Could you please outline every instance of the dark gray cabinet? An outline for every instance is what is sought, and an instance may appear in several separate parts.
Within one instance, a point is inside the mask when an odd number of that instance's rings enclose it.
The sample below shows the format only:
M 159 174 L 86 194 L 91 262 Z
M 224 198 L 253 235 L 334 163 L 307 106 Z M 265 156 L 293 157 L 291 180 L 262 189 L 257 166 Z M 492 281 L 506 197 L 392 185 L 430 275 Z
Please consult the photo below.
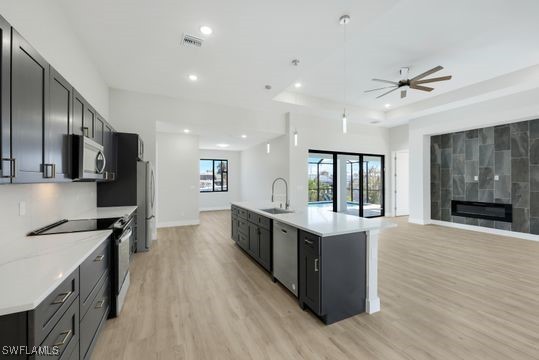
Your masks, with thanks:
M 10 122 L 11 118 L 10 113 L 10 92 L 11 54 L 11 25 L 0 16 L 0 82 L 0 170 L 0 183 L 7 183 L 11 182 L 11 178 L 14 174 L 14 165 L 11 155 L 10 135 L 11 127 Z
M 73 117 L 72 104 L 73 88 L 54 68 L 50 67 L 49 115 L 45 124 L 45 154 L 44 177 L 52 178 L 58 181 L 66 181 L 70 180 L 70 172 L 71 168 L 70 157 L 70 128 L 72 125 L 72 115 Z
M 43 169 L 44 159 L 44 131 L 48 110 L 49 66 L 45 59 L 22 38 L 16 31 L 12 28 L 11 79 L 11 120 L 12 158 L 14 159 L 15 175 L 11 182 L 21 183 L 44 182 Z
M 95 115 L 94 124 L 94 135 L 93 140 L 102 145 L 104 145 L 104 127 L 105 123 L 102 117 L 96 113 L 94 111 Z
M 117 139 L 115 135 L 115 132 L 111 125 L 105 122 L 104 125 L 103 142 L 104 150 L 106 158 L 105 177 L 105 181 L 112 181 L 117 179 Z
M 72 122 L 71 133 L 75 135 L 85 135 L 84 124 L 85 101 L 79 93 L 75 89 L 73 92 L 73 118 Z
M 95 112 L 84 99 L 84 104 L 83 128 L 84 135 L 90 138 L 94 139 L 95 137 L 94 128 L 95 116 Z
M 272 258 L 272 240 L 271 219 L 265 217 L 236 206 L 232 206 L 231 211 L 232 233 L 232 239 L 255 260 L 267 270 L 271 272 Z
M 300 302 L 309 306 L 316 314 L 321 315 L 320 273 L 320 238 L 317 236 L 300 230 L 299 237 L 299 265 L 300 271 L 299 275 L 300 293 Z

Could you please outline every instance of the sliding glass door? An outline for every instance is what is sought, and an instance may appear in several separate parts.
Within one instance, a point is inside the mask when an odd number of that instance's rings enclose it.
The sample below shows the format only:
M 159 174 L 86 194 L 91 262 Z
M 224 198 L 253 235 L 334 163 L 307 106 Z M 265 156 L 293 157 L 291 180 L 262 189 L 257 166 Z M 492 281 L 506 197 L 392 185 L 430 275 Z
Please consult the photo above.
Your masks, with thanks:
M 326 151 L 310 150 L 308 160 L 308 206 L 324 208 L 330 211 L 340 212 L 352 215 L 367 217 L 384 216 L 384 155 L 374 155 L 332 152 Z

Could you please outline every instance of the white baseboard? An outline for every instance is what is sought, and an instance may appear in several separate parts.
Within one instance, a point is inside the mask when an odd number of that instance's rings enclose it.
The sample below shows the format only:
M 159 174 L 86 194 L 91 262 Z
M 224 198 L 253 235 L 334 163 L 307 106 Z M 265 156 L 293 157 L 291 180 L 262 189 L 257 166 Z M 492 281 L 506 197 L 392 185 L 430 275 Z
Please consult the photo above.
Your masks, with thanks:
M 202 212 L 211 211 L 215 211 L 230 210 L 230 206 L 220 206 L 218 207 L 214 207 L 200 208 L 199 211 Z
M 442 226 L 467 230 L 492 234 L 522 239 L 534 241 L 539 241 L 539 235 L 529 234 L 497 229 L 490 228 L 479 226 L 464 224 L 443 221 L 435 220 L 431 220 L 431 224 Z
M 199 225 L 200 221 L 198 219 L 194 219 L 192 220 L 170 221 L 171 222 L 161 222 L 157 224 L 157 228 L 177 227 L 182 226 Z
M 426 225 L 429 223 L 427 222 L 422 219 L 409 218 L 408 221 L 410 223 L 422 225 Z

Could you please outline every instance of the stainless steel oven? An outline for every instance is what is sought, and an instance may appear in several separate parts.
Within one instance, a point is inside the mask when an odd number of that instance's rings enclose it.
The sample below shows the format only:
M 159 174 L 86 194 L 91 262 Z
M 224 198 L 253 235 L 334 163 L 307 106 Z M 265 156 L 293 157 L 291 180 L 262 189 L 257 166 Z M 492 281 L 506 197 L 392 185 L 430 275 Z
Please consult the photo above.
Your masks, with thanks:
M 112 316 L 118 316 L 121 312 L 130 283 L 130 275 L 129 271 L 131 248 L 132 244 L 135 240 L 134 217 L 129 218 L 122 218 L 114 225 L 115 229 L 115 235 L 114 258 L 116 265 L 114 268 L 112 306 Z
M 106 158 L 103 146 L 89 138 L 85 136 L 77 135 L 72 135 L 73 153 L 73 180 L 96 180 L 105 178 Z

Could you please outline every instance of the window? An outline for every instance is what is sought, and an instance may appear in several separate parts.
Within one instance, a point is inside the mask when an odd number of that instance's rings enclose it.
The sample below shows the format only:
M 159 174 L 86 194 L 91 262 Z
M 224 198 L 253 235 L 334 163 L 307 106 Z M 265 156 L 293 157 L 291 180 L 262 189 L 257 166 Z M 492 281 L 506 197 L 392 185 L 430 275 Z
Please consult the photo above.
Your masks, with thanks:
M 201 159 L 199 168 L 200 178 L 200 192 L 224 192 L 228 191 L 228 160 L 214 159 Z

